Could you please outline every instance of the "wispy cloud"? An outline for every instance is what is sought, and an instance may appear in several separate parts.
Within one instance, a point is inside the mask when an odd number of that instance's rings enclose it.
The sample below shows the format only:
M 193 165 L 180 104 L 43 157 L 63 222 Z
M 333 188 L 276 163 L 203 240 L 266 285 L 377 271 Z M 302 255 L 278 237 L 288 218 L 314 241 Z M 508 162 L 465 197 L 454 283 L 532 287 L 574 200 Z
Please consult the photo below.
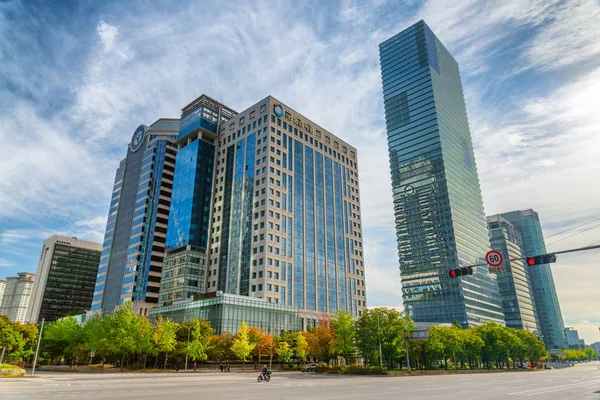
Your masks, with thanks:
M 7 259 L 0 258 L 0 267 L 11 267 L 15 265 L 15 263 L 11 261 L 5 260 Z

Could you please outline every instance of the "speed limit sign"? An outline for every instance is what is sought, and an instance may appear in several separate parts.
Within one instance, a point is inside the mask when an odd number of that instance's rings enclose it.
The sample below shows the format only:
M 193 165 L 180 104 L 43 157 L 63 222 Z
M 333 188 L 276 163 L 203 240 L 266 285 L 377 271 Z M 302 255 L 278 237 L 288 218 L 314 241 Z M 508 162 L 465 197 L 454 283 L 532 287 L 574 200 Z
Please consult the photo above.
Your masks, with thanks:
M 501 265 L 503 261 L 503 257 L 501 253 L 495 250 L 490 250 L 485 256 L 487 264 L 493 267 L 496 267 Z

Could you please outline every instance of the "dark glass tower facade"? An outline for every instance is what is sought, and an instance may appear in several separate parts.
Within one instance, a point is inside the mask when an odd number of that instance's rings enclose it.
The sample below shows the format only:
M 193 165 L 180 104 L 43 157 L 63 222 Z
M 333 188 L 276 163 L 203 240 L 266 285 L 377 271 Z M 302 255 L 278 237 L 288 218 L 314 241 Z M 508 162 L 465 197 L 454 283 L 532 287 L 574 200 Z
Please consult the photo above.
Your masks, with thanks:
M 564 331 L 564 323 L 550 265 L 546 264 L 529 268 L 529 274 L 534 294 L 536 308 L 543 339 L 548 349 L 555 349 L 566 348 L 567 343 Z M 511 223 L 520 233 L 523 240 L 523 249 L 526 256 L 534 256 L 548 253 L 547 252 L 538 214 L 533 209 L 515 211 L 501 214 L 501 216 Z
M 487 272 L 487 268 L 477 267 L 473 275 L 454 279 L 448 277 L 448 269 L 485 262 L 483 258 L 490 247 L 482 199 L 471 139 L 459 70 L 457 62 L 424 22 L 420 21 L 379 45 L 385 111 L 392 180 L 394 207 L 404 306 L 415 321 L 430 322 L 458 322 L 464 326 L 475 325 L 490 321 L 505 323 L 496 278 Z
M 101 252 L 101 244 L 55 235 L 44 241 L 33 288 L 28 308 L 26 321 L 36 323 L 42 319 L 47 322 L 51 322 L 69 315 L 82 313 L 90 309 L 91 305 Z
M 142 125 L 135 131 L 128 149 L 127 156 L 120 164 L 115 179 L 92 305 L 92 311 L 113 312 L 116 307 L 128 300 L 133 300 L 136 310 L 142 310 L 144 314 L 157 303 L 162 270 L 177 148 L 175 143 L 179 133 L 179 119 L 160 119 L 149 127 Z

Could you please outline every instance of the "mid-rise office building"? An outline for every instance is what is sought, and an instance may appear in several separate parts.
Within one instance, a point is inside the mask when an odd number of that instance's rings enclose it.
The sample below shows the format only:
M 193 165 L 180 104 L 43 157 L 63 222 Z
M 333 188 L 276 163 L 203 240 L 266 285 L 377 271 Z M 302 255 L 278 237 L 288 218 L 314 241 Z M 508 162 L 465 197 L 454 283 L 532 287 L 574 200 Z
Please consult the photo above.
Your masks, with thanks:
M 501 296 L 506 326 L 517 329 L 523 329 L 540 336 L 542 332 L 538 332 L 538 322 L 533 291 L 530 286 L 529 270 L 523 261 L 522 242 L 521 236 L 514 226 L 499 215 L 487 216 L 491 244 L 492 248 L 501 252 L 504 258 L 503 265 L 506 271 L 498 274 L 498 283 Z
M 160 119 L 150 126 L 140 125 L 136 130 L 128 147 L 126 159 L 122 160 L 116 174 L 92 304 L 92 312 L 112 312 L 120 305 L 129 300 L 133 301 L 135 311 L 147 314 L 148 310 L 157 304 L 163 263 L 177 148 L 176 143 L 179 132 L 179 119 Z
M 55 235 L 44 241 L 36 273 L 36 277 L 27 312 L 26 321 L 36 323 L 43 319 L 47 322 L 53 321 L 69 315 L 86 312 L 90 310 L 99 263 L 102 244 L 77 239 Z
M 366 307 L 357 156 L 356 149 L 285 104 L 269 96 L 230 119 L 219 129 L 212 222 L 207 281 L 207 291 L 263 298 L 266 302 L 298 307 L 303 329 L 315 325 L 320 318 L 340 310 L 347 310 L 356 316 L 360 316 Z
M 578 348 L 583 344 L 581 339 L 580 338 L 577 330 L 571 327 L 565 327 L 564 330 L 567 343 L 567 347 L 565 348 L 569 348 L 573 347 Z
M 6 284 L 3 297 L 0 306 L 0 315 L 5 315 L 13 322 L 26 322 L 26 315 L 30 300 L 35 277 L 35 275 L 30 273 L 23 272 L 18 273 L 18 277 L 8 277 L 6 280 Z
M 463 326 L 477 325 L 490 321 L 505 323 L 495 274 L 489 274 L 486 267 L 476 267 L 473 275 L 449 279 L 448 269 L 485 263 L 484 256 L 490 247 L 485 216 L 458 65 L 450 53 L 424 22 L 421 21 L 379 44 L 387 132 L 391 169 L 394 207 L 404 307 L 415 321 L 451 323 L 456 320 Z
M 170 286 L 161 287 L 166 302 L 188 296 L 194 291 L 253 297 L 267 303 L 297 308 L 302 329 L 314 325 L 320 319 L 339 310 L 347 310 L 357 316 L 362 315 L 366 305 L 357 157 L 356 149 L 286 105 L 269 96 L 239 114 L 216 102 L 203 104 L 203 113 L 209 121 L 218 117 L 216 138 L 212 125 L 199 122 L 190 131 L 183 131 L 186 109 L 199 106 L 193 104 L 184 108 L 177 160 L 176 175 L 167 241 L 167 247 L 172 249 L 167 256 L 165 274 L 175 271 L 169 280 L 177 281 L 183 296 Z M 209 159 L 213 141 L 216 145 L 212 196 L 193 182 L 209 182 L 209 170 L 201 170 L 200 145 L 207 149 L 204 158 Z M 183 275 L 190 271 L 177 265 L 202 262 L 202 249 L 206 242 L 205 233 L 209 236 L 206 267 L 199 266 L 193 273 L 206 287 L 195 289 L 197 282 Z M 190 218 L 195 202 L 199 211 L 196 217 Z M 202 210 L 210 196 L 212 210 Z M 204 220 L 210 215 L 209 226 Z
M 564 348 L 567 344 L 564 331 L 564 324 L 551 269 L 548 264 L 531 267 L 529 273 L 534 294 L 536 308 L 543 339 L 548 349 L 557 349 Z M 500 214 L 517 229 L 521 235 L 525 256 L 534 256 L 548 253 L 547 252 L 538 214 L 533 209 L 527 209 Z
M 2 302 L 6 288 L 7 282 L 6 280 L 0 278 L 0 304 L 1 306 Z
M 594 349 L 599 356 L 600 356 L 600 342 L 595 342 L 590 345 L 590 347 Z

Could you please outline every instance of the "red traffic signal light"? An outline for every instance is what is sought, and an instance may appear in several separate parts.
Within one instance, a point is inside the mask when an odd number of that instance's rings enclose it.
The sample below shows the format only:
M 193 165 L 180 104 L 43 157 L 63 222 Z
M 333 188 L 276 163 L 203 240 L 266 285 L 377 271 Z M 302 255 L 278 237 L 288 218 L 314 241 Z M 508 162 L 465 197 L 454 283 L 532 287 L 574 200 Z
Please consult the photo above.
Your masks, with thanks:
M 540 256 L 526 257 L 525 260 L 527 265 L 529 266 L 533 266 L 543 264 L 547 264 L 556 262 L 556 255 L 551 253 L 550 254 L 538 255 Z
M 534 257 L 527 257 L 526 259 L 526 263 L 530 266 L 532 266 L 536 264 L 535 261 Z
M 472 267 L 461 267 L 463 268 L 450 269 L 449 272 L 449 276 L 450 278 L 454 278 L 459 276 L 470 275 L 474 272 Z

